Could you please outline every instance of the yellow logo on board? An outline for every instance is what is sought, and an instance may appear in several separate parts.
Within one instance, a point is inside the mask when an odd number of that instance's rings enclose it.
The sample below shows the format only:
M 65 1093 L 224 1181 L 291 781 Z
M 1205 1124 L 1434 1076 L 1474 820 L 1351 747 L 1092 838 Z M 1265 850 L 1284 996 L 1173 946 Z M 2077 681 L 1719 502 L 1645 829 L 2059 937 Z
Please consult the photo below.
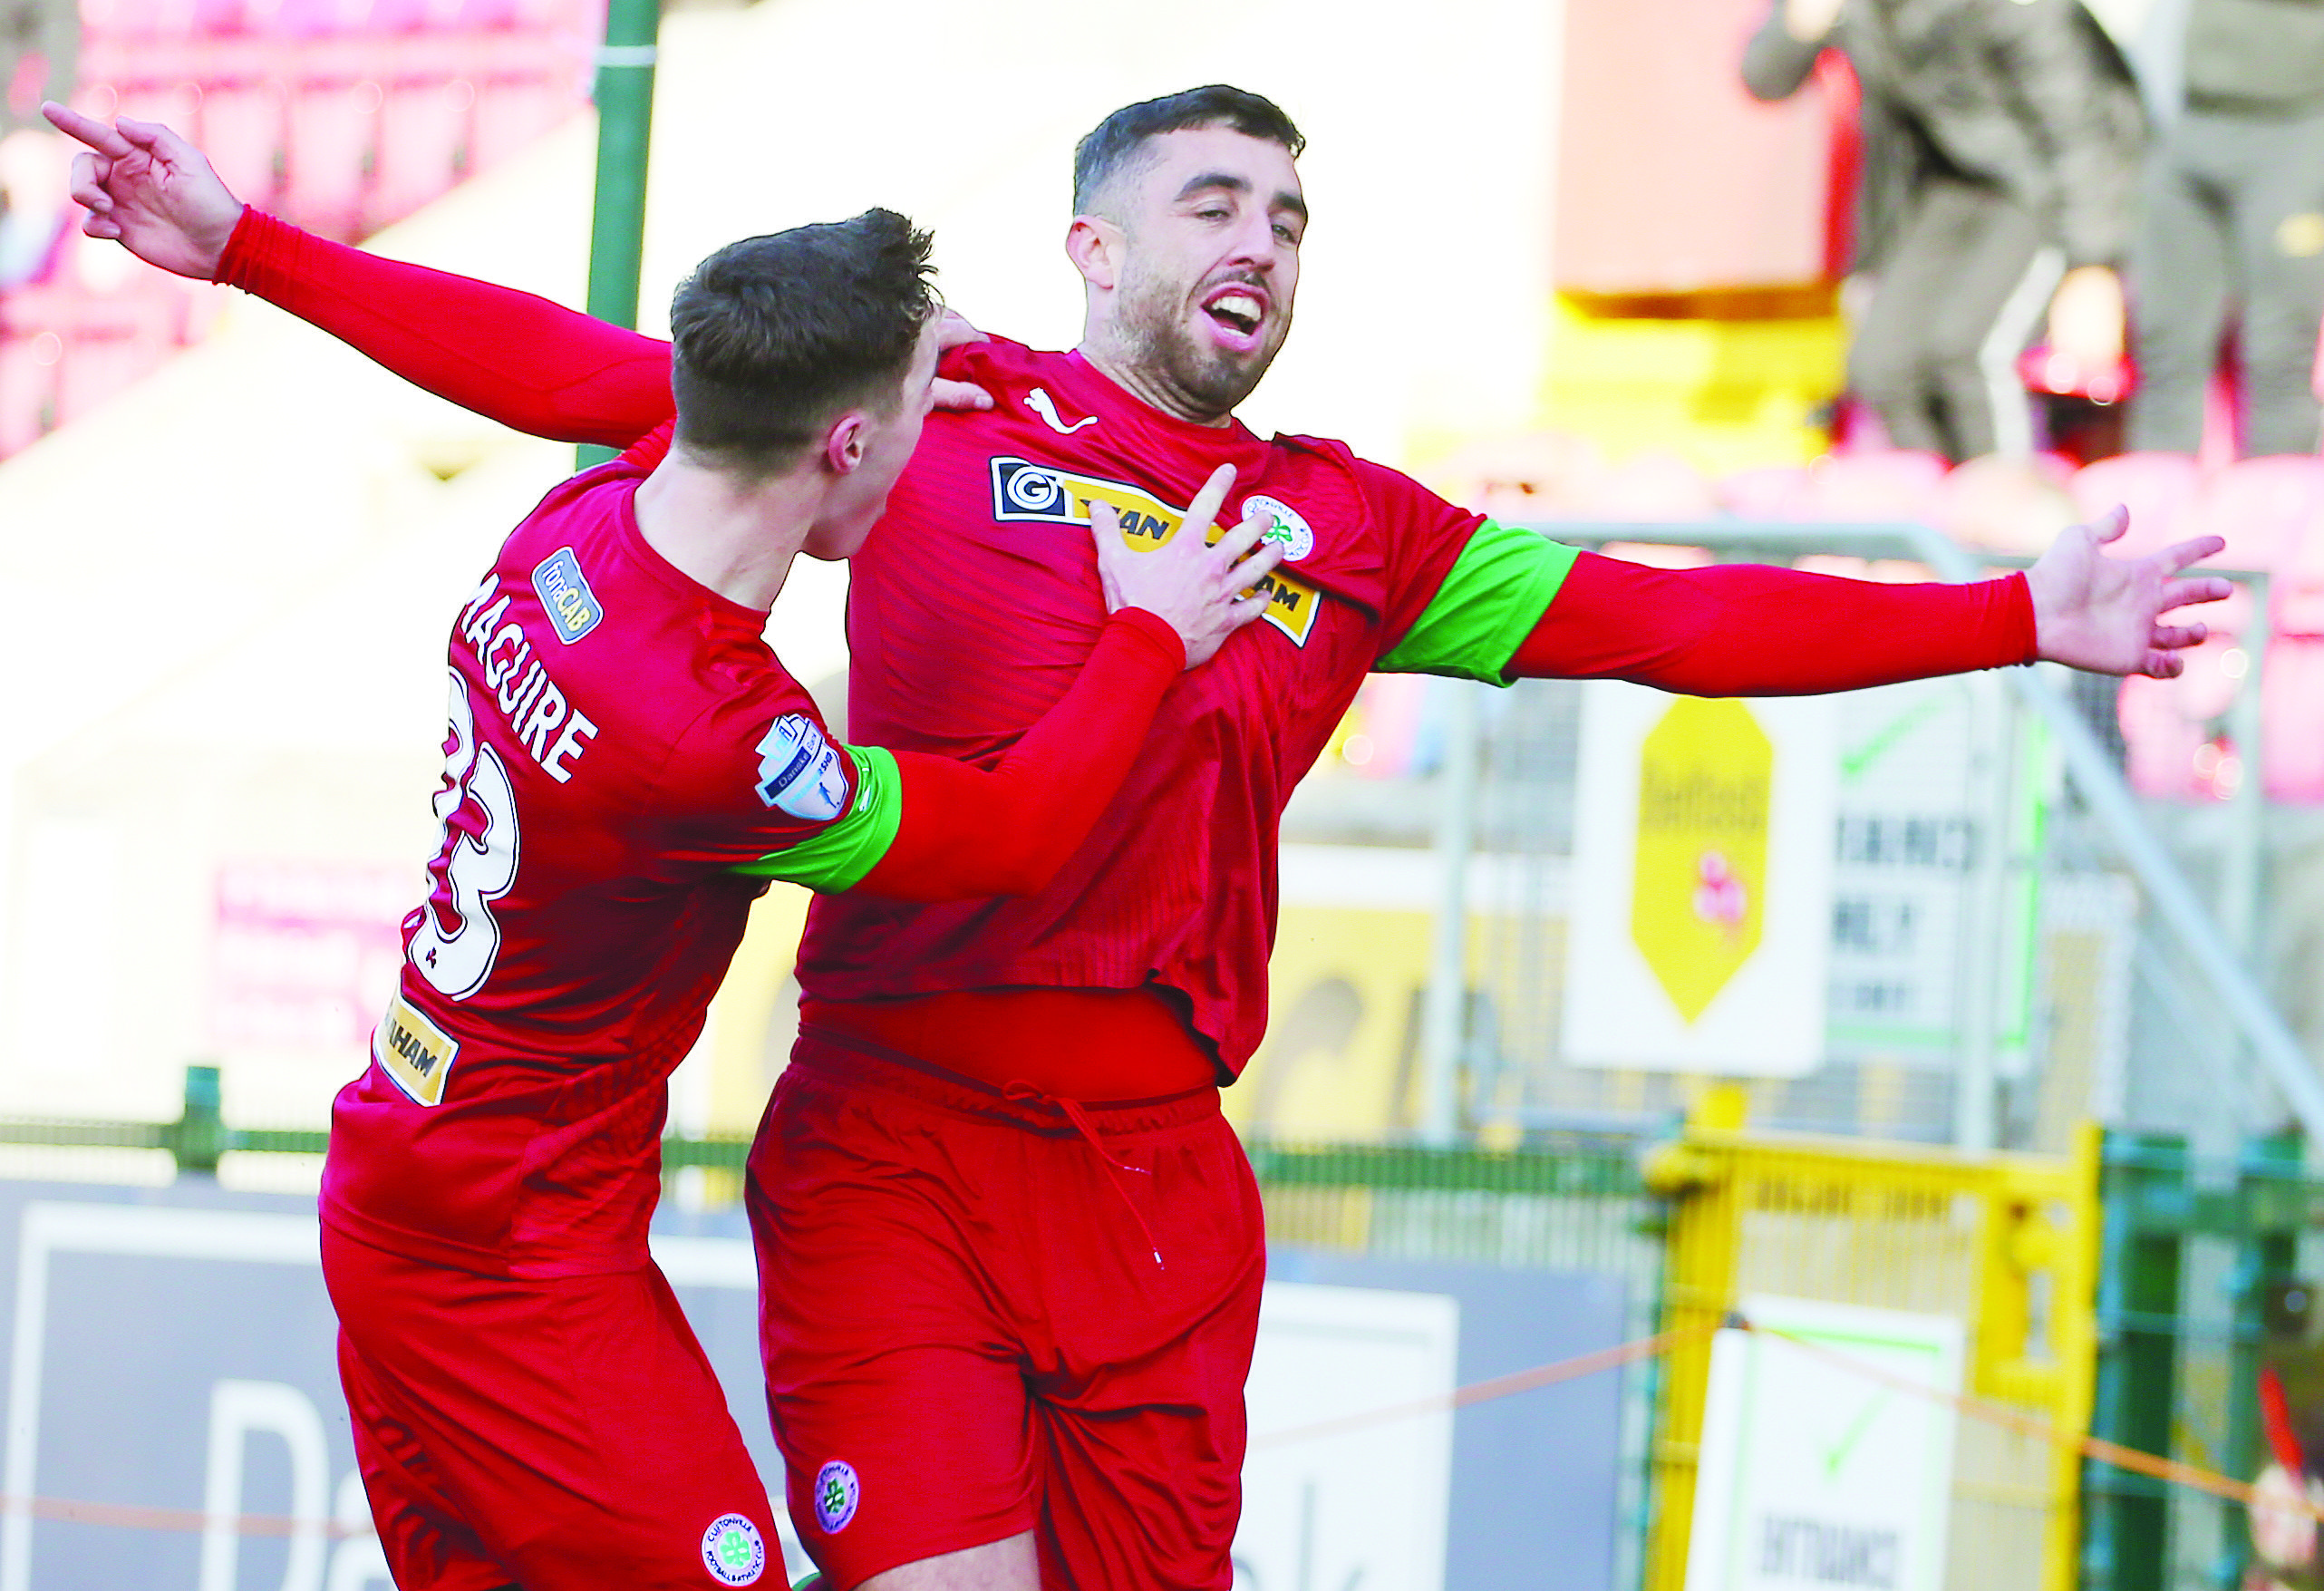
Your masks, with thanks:
M 1015 458 L 995 457 L 992 461 L 993 511 L 997 520 L 1088 525 L 1091 501 L 1106 501 L 1117 509 L 1125 538 L 1132 549 L 1151 550 L 1167 543 L 1184 522 L 1185 509 L 1174 508 L 1138 488 Z M 1258 584 L 1270 598 L 1264 619 L 1302 647 L 1312 630 L 1322 597 L 1317 588 L 1284 576 L 1280 567 Z M 1208 539 L 1215 543 L 1225 532 L 1215 526 Z
M 1686 1023 L 1693 1023 L 1758 949 L 1763 933 L 1774 753 L 1772 743 L 1748 707 L 1740 701 L 1679 698 L 1646 737 L 1641 752 L 1632 923 L 1633 941 Z

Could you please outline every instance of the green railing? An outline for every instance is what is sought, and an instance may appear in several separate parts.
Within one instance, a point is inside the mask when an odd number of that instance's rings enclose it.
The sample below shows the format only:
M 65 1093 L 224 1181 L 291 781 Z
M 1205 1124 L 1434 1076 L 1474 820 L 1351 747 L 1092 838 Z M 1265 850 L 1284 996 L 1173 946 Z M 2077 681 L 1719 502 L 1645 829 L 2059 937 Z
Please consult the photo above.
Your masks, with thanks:
M 2175 1135 L 2109 1133 L 2101 1173 L 2105 1228 L 2097 1315 L 2100 1339 L 2092 1431 L 2099 1437 L 2249 1479 L 2263 1460 L 2257 1392 L 2258 1372 L 2270 1344 L 2292 1335 L 2278 1302 L 2293 1290 L 2303 1231 L 2324 1225 L 2324 1184 L 2305 1175 L 2296 1137 L 2254 1139 L 2234 1161 L 2198 1159 Z M 2249 1554 L 2247 1528 L 2241 1507 L 2094 1461 L 2085 1465 L 2084 1591 L 2148 1591 L 2240 1586 Z

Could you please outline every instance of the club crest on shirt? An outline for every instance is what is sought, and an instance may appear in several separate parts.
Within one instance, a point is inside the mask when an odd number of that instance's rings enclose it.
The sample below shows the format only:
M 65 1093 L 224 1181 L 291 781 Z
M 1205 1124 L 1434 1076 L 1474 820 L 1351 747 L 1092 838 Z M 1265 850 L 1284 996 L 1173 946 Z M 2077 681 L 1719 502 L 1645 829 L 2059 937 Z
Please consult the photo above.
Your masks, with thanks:
M 1167 543 L 1183 523 L 1186 509 L 1167 504 L 1138 487 L 1002 455 L 991 461 L 993 512 L 996 520 L 1087 526 L 1091 501 L 1106 501 L 1117 509 L 1125 538 L 1133 549 L 1149 550 Z M 1315 587 L 1285 575 L 1280 568 L 1259 583 L 1270 598 L 1264 619 L 1302 647 L 1313 626 L 1322 595 Z M 1247 500 L 1275 518 L 1275 529 L 1268 535 L 1286 541 L 1286 561 L 1298 561 L 1313 549 L 1314 535 L 1303 518 L 1273 498 L 1254 497 Z
M 1298 563 L 1313 552 L 1314 536 L 1307 521 L 1298 511 L 1274 497 L 1259 493 L 1245 500 L 1243 509 L 1246 517 L 1254 509 L 1269 515 L 1273 523 L 1262 540 L 1283 544 L 1283 562 Z
M 563 548 L 535 568 L 531 580 L 559 642 L 570 645 L 587 635 L 604 618 L 605 611 L 582 572 L 572 548 Z
M 837 751 L 828 742 L 818 723 L 803 714 L 790 713 L 778 717 L 756 749 L 760 758 L 756 791 L 763 803 L 807 821 L 829 821 L 846 810 L 848 799 L 847 774 Z

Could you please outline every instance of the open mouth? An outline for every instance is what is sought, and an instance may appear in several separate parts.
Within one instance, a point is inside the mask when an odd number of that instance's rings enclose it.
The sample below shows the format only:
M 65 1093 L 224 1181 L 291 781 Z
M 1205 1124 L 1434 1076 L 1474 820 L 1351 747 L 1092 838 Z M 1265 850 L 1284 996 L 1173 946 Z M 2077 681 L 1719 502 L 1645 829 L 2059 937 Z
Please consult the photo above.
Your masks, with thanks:
M 1233 285 L 1214 295 L 1202 306 L 1204 312 L 1224 335 L 1223 340 L 1238 348 L 1254 347 L 1267 310 L 1264 297 L 1253 289 Z

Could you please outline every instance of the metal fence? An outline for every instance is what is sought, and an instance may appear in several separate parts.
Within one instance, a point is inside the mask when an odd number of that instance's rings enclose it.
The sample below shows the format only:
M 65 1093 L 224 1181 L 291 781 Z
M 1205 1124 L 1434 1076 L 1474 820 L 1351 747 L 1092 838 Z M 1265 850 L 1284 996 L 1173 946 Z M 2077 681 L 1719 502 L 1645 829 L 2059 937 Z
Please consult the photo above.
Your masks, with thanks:
M 1467 1149 L 1253 1143 L 1246 1145 L 1260 1185 L 1271 1243 L 1331 1248 L 1376 1257 L 1591 1273 L 1613 1278 L 1624 1288 L 1626 1339 L 1642 1338 L 1657 1329 L 1662 1311 L 1665 1208 L 1641 1177 L 1642 1140 L 1617 1134 L 1542 1134 L 1520 1150 L 1499 1153 Z M 1622 1373 L 1615 1573 L 1610 1591 L 1632 1591 L 1641 1583 L 1647 1528 L 1652 1508 L 1650 1459 L 1661 1365 L 1651 1363 Z
M 1953 1315 L 1968 1329 L 1967 1390 L 2075 1436 L 2087 1430 L 2091 1392 L 2093 1276 L 2097 1265 L 2097 1132 L 2087 1128 L 2075 1158 L 1980 1155 L 1744 1131 L 1743 1092 L 1730 1088 L 1709 1097 L 1681 1139 L 1659 1151 L 1650 1168 L 1653 1186 L 1673 1198 L 1665 1322 L 1673 1329 L 1707 1329 L 1754 1294 Z M 2071 1591 L 2077 1563 L 2079 1465 L 2067 1448 L 1974 1418 L 1961 1421 L 1955 1450 L 1946 1583 L 1951 1591 Z M 1699 1335 L 1672 1352 L 1658 1412 L 1653 1524 L 1645 1583 L 1650 1591 L 1680 1591 L 1685 1585 L 1697 1463 L 1709 1385 L 1710 1344 Z
M 2324 1184 L 2302 1169 L 2300 1140 L 2289 1136 L 2253 1138 L 2237 1158 L 2196 1156 L 2180 1135 L 2116 1134 L 2106 1140 L 2101 1184 L 2106 1233 L 2097 1305 L 2099 1338 L 2093 1434 L 2239 1478 L 2250 1478 L 2264 1460 L 2257 1392 L 2258 1370 L 2270 1358 L 2285 1369 L 2295 1396 L 2314 1391 L 2315 1377 L 2299 1370 L 2316 1357 L 2311 1279 L 2324 1268 Z M 2092 1462 L 2083 1478 L 2089 1516 L 2082 1568 L 2086 1591 L 2222 1591 L 2241 1584 L 2250 1554 L 2244 1511 L 2233 1503 Z

